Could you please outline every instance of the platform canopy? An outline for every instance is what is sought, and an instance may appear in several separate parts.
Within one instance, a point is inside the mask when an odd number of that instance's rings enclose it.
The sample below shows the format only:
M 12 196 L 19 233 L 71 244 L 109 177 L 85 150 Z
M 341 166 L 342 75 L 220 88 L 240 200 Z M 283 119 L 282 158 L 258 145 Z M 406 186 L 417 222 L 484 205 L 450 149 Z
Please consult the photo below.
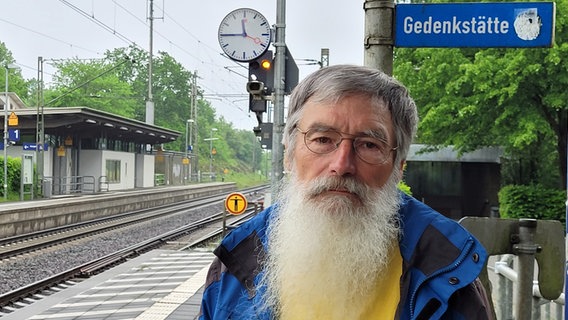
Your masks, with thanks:
M 63 136 L 73 135 L 84 137 L 98 137 L 103 136 L 110 139 L 116 139 L 143 144 L 159 144 L 171 142 L 180 137 L 181 133 L 176 131 L 135 120 L 122 117 L 109 113 L 85 107 L 63 107 L 59 108 L 43 108 L 44 130 L 44 134 Z M 34 108 L 10 109 L 10 113 L 14 112 L 18 118 L 18 129 L 22 130 L 22 134 L 26 134 L 35 133 L 40 112 Z M 3 114 L 0 114 L 0 118 L 3 120 Z

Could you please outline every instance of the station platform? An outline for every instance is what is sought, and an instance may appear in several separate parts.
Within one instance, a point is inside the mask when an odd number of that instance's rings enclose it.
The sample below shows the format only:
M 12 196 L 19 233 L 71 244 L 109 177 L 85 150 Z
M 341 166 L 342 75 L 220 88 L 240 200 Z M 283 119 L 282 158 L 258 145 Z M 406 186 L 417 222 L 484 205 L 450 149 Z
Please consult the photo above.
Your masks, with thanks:
M 36 301 L 1 317 L 4 320 L 41 320 L 45 319 L 66 320 L 78 319 L 85 320 L 95 319 L 118 320 L 178 320 L 196 319 L 199 313 L 203 287 L 209 266 L 215 257 L 211 251 L 189 251 L 153 250 L 129 261 L 48 296 L 41 297 Z

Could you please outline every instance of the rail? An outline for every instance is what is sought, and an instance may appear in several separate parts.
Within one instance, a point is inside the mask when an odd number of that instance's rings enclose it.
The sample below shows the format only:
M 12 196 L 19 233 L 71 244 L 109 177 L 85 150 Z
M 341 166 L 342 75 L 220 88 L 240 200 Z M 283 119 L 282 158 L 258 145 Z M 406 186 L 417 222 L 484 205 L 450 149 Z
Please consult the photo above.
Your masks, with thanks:
M 99 273 L 121 262 L 168 243 L 168 242 L 188 234 L 207 225 L 221 222 L 223 214 L 219 213 L 187 224 L 183 226 L 167 232 L 155 237 L 150 238 L 137 244 L 124 248 L 100 258 L 73 268 L 50 277 L 0 295 L 0 317 L 2 317 L 1 312 L 15 307 L 13 306 L 23 299 L 45 291 L 53 287 L 58 284 L 64 283 L 75 278 L 86 278 Z M 194 209 L 205 205 L 214 204 L 225 198 L 225 195 L 216 195 L 216 196 L 190 200 Z M 175 211 L 187 211 L 188 207 L 188 203 L 183 204 L 179 203 L 174 206 L 169 206 L 161 208 L 154 208 L 153 211 L 161 211 L 161 215 L 171 214 Z M 255 192 L 265 187 L 254 187 L 243 191 L 243 193 Z M 253 202 L 255 213 L 259 208 L 257 203 Z

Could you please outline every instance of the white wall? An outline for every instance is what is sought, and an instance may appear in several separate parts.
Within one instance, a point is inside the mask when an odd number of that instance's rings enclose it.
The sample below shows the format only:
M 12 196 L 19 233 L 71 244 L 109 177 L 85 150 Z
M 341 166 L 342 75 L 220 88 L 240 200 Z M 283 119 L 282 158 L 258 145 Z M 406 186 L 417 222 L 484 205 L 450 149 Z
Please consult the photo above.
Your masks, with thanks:
M 105 165 L 107 160 L 117 160 L 121 161 L 121 174 L 120 183 L 109 183 L 109 191 L 114 190 L 133 189 L 135 186 L 135 170 L 136 166 L 135 159 L 135 154 L 125 152 L 103 150 L 102 153 L 103 175 L 106 171 Z
M 106 160 L 118 160 L 121 164 L 121 175 L 119 183 L 109 183 L 109 190 L 116 190 L 133 189 L 135 186 L 135 154 L 131 153 L 105 150 L 81 150 L 81 157 L 79 167 L 79 175 L 84 176 L 94 176 L 98 184 L 98 182 L 100 177 L 106 175 Z
M 136 183 L 136 187 L 153 187 L 154 185 L 155 160 L 155 156 L 146 154 L 136 154 L 136 176 L 137 178 Z

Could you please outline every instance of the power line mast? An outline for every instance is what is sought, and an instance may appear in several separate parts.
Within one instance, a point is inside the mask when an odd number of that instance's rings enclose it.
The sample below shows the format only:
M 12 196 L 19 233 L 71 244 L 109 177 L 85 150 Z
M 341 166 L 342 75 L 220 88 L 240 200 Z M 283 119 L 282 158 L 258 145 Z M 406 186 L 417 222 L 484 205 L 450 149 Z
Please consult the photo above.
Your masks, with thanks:
M 44 190 L 43 182 L 44 178 L 44 141 L 45 137 L 44 132 L 44 97 L 43 93 L 44 85 L 43 73 L 44 75 L 43 67 L 43 63 L 44 59 L 40 56 L 38 59 L 38 81 L 37 104 L 36 127 L 36 162 L 37 180 L 42 191 L 42 195 L 46 194 L 47 190 Z
M 149 47 L 148 80 L 148 96 L 146 102 L 146 110 L 145 115 L 146 123 L 153 125 L 154 123 L 154 104 L 152 91 L 153 63 L 153 21 L 156 19 L 161 19 L 164 17 L 156 18 L 154 14 L 153 0 L 150 0 L 149 3 L 148 13 L 149 27 Z
M 189 167 L 199 173 L 199 156 L 198 145 L 197 141 L 199 141 L 198 125 L 197 104 L 197 70 L 195 70 L 192 76 L 192 85 L 190 118 L 193 119 L 193 122 L 189 124 L 192 126 L 194 134 L 192 141 L 196 141 L 195 146 L 192 151 L 192 155 L 194 160 L 195 165 Z M 199 177 L 197 182 L 200 182 L 200 175 L 196 175 Z M 190 169 L 190 174 L 192 173 Z

